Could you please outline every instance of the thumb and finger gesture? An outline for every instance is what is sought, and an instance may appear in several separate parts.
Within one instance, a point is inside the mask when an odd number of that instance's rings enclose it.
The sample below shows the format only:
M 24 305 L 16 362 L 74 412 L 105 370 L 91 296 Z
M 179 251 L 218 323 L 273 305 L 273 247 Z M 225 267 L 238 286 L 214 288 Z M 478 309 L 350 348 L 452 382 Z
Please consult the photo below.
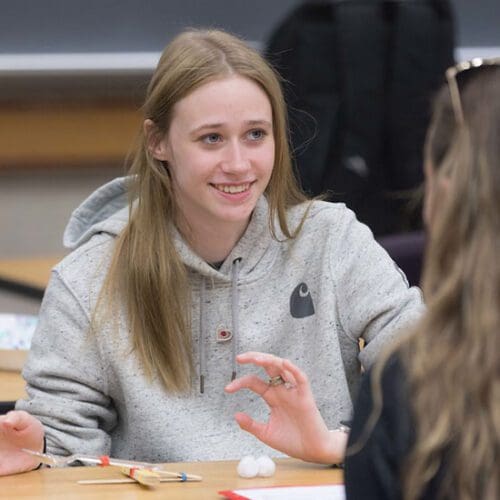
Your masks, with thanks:
M 246 375 L 231 382 L 225 389 L 230 394 L 242 389 L 248 389 L 262 397 L 270 409 L 270 415 L 268 421 L 263 423 L 255 421 L 245 413 L 237 413 L 234 417 L 242 429 L 250 433 L 268 445 L 291 456 L 307 460 L 315 461 L 323 446 L 328 439 L 328 430 L 317 408 L 306 374 L 288 360 L 269 354 L 253 352 L 249 352 L 237 356 L 237 361 L 242 364 L 251 364 L 262 367 L 270 378 L 266 381 L 255 375 Z

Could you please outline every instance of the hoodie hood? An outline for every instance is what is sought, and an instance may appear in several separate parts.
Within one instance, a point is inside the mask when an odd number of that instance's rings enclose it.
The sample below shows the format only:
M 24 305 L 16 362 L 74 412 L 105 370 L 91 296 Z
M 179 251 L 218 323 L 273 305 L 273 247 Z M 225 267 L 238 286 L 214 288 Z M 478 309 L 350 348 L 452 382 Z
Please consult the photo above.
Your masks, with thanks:
M 84 200 L 80 206 L 73 211 L 63 236 L 63 243 L 65 247 L 73 250 L 86 242 L 95 234 L 104 232 L 114 236 L 118 235 L 127 223 L 129 214 L 128 202 L 127 177 L 121 177 L 113 180 L 100 187 Z
M 174 227 L 173 236 L 176 248 L 182 260 L 191 270 L 208 278 L 229 282 L 232 280 L 233 262 L 238 259 L 240 263 L 239 274 L 240 279 L 249 278 L 251 274 L 256 277 L 255 273 L 259 268 L 261 273 L 265 273 L 274 257 L 273 249 L 277 251 L 277 242 L 269 232 L 269 206 L 265 197 L 261 196 L 255 208 L 250 222 L 245 232 L 219 269 L 215 269 L 193 252 L 184 239 Z M 73 211 L 64 233 L 63 242 L 65 247 L 73 250 L 88 242 L 95 234 L 106 233 L 114 237 L 122 231 L 128 222 L 129 216 L 128 177 L 119 177 L 98 188 Z M 278 237 L 282 234 L 277 230 Z M 278 229 L 280 224 L 275 224 Z

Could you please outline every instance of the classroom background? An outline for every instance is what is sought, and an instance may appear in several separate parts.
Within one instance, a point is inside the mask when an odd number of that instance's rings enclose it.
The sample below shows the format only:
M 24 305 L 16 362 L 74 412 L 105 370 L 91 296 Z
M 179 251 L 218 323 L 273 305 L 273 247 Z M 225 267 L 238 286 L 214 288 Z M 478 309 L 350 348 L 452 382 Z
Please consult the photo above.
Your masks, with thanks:
M 186 26 L 220 27 L 239 34 L 260 49 L 265 47 L 273 31 L 293 9 L 306 2 L 295 0 L 213 0 L 209 2 L 202 0 L 43 0 L 0 0 L 0 153 L 0 261 L 57 258 L 65 253 L 62 243 L 63 230 L 72 210 L 99 185 L 124 172 L 124 160 L 140 122 L 138 109 L 147 83 L 161 50 L 171 38 Z M 451 0 L 455 16 L 455 60 L 500 54 L 500 5 L 498 0 Z M 40 302 L 38 297 L 0 286 L 0 313 L 37 313 Z

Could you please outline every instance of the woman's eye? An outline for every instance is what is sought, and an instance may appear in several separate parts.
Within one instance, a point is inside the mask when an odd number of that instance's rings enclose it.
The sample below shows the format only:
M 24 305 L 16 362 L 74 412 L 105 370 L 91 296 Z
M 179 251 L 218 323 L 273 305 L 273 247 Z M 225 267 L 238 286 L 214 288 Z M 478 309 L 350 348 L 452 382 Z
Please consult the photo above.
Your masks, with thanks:
M 211 133 L 202 137 L 202 141 L 207 144 L 214 144 L 221 141 L 221 137 L 220 134 L 215 133 Z
M 257 141 L 263 138 L 266 134 L 266 132 L 264 130 L 260 129 L 255 129 L 250 131 L 249 130 L 248 135 L 249 139 L 253 141 Z

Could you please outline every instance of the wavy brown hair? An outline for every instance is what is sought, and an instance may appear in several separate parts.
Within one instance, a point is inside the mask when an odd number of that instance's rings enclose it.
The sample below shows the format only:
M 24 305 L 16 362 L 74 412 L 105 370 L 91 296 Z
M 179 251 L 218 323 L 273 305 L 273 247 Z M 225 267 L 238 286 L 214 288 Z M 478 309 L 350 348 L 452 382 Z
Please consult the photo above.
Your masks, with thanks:
M 404 465 L 403 476 L 403 491 L 407 500 L 417 499 L 430 479 L 443 464 L 445 472 L 440 489 L 440 497 L 459 500 L 500 499 L 500 206 L 500 66 L 485 67 L 470 71 L 460 90 L 465 122 L 460 126 L 454 116 L 448 89 L 443 89 L 436 100 L 433 120 L 428 133 L 426 155 L 434 169 L 435 182 L 439 185 L 434 196 L 432 219 L 422 283 L 428 309 L 416 332 L 399 348 L 408 378 L 411 409 L 414 417 L 416 433 L 415 443 Z
M 442 89 L 435 100 L 433 115 L 426 139 L 425 156 L 431 167 L 435 188 L 429 193 L 432 210 L 429 226 L 429 240 L 425 257 L 422 286 L 428 310 L 413 332 L 386 352 L 374 366 L 372 381 L 373 410 L 358 441 L 348 449 L 348 454 L 354 454 L 364 446 L 382 411 L 381 377 L 387 360 L 396 352 L 402 361 L 407 378 L 408 397 L 415 430 L 414 444 L 403 464 L 401 481 L 404 500 L 418 500 L 441 467 L 443 472 L 437 498 L 460 500 L 500 499 L 500 221 L 500 66 L 485 66 L 471 71 L 461 86 L 460 94 L 465 120 L 460 125 L 455 116 L 448 87 Z
M 177 211 L 171 179 L 164 165 L 153 157 L 149 150 L 150 138 L 141 130 L 136 151 L 131 163 L 129 182 L 131 205 L 129 222 L 117 240 L 112 261 L 101 296 L 108 299 L 101 302 L 109 304 L 109 297 L 113 297 L 115 306 L 123 301 L 130 326 L 134 349 L 138 354 L 147 375 L 157 376 L 168 391 L 185 392 L 190 388 L 193 374 L 192 345 L 189 312 L 190 308 L 190 290 L 185 267 L 174 246 L 172 230 L 181 215 Z M 265 191 L 270 207 L 270 230 L 276 235 L 272 221 L 276 218 L 285 237 L 293 238 L 301 226 L 290 231 L 286 221 L 286 208 L 307 200 L 295 181 L 290 154 L 286 110 L 280 83 L 276 72 L 258 53 L 237 37 L 219 30 L 188 30 L 176 37 L 164 50 L 149 86 L 143 109 L 144 118 L 154 121 L 157 135 L 162 137 L 168 132 L 175 104 L 196 89 L 208 82 L 236 74 L 256 82 L 268 96 L 272 108 L 275 145 L 275 162 L 269 183 Z

